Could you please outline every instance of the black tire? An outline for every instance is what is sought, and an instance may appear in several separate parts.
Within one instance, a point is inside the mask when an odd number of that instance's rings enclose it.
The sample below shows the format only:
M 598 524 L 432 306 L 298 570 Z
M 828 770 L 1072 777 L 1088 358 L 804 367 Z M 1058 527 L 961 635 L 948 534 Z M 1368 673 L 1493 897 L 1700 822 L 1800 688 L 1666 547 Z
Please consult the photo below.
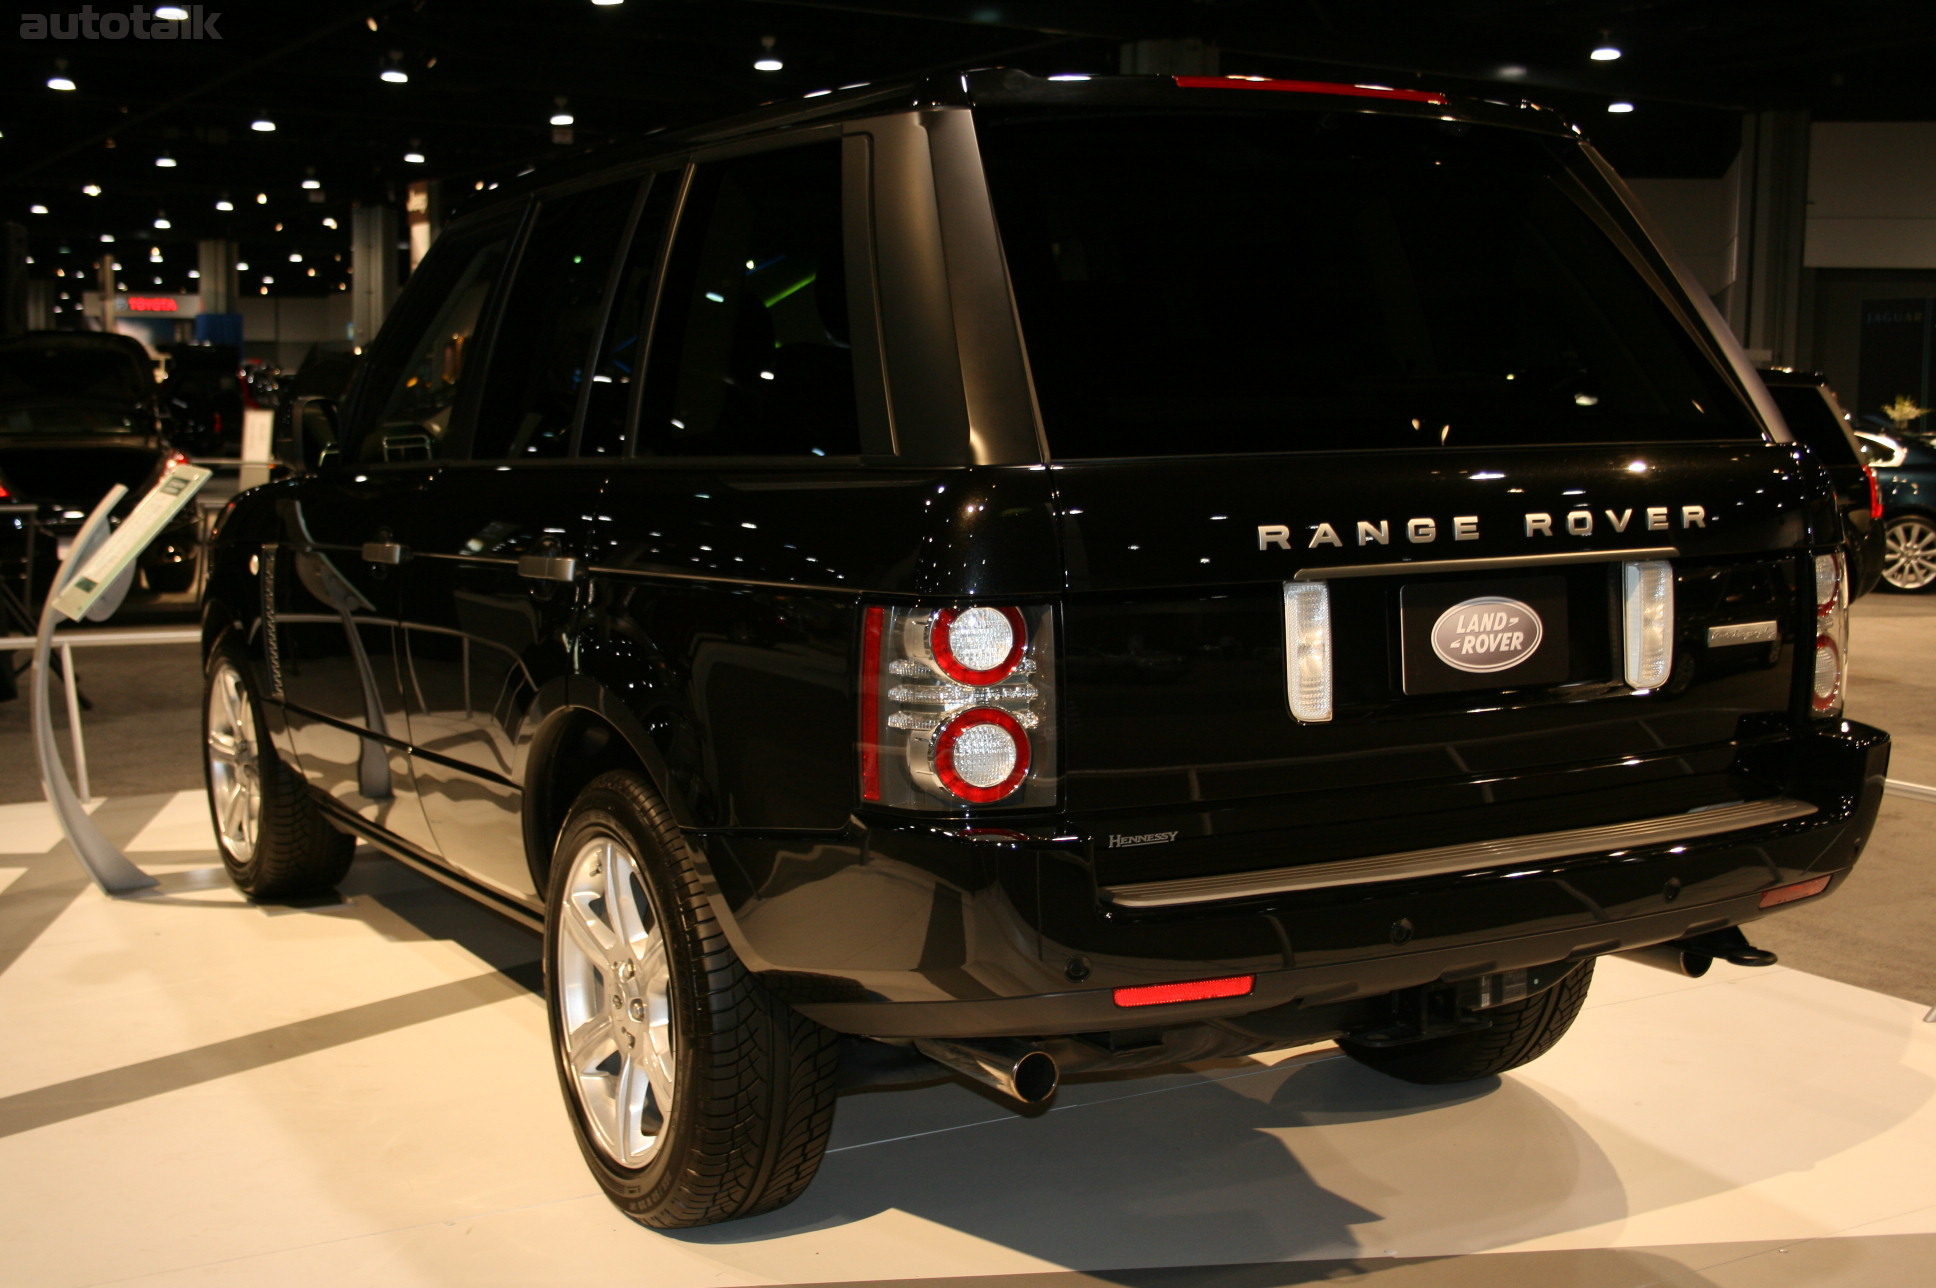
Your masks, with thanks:
M 218 847 L 231 880 L 246 896 L 265 902 L 313 896 L 331 891 L 345 876 L 353 857 L 354 839 L 330 825 L 299 775 L 291 771 L 265 737 L 261 706 L 250 684 L 246 658 L 225 644 L 211 653 L 204 672 L 203 733 L 205 781 Z
M 1936 588 L 1936 517 L 1911 513 L 1892 516 L 1886 521 L 1881 585 L 1888 590 L 1903 593 L 1926 593 Z
M 1487 1029 L 1424 1040 L 1395 1047 L 1372 1047 L 1341 1038 L 1339 1048 L 1364 1065 L 1398 1079 L 1419 1084 L 1458 1083 L 1496 1075 L 1524 1065 L 1546 1053 L 1571 1027 L 1583 1004 L 1592 980 L 1594 962 L 1589 958 L 1557 984 L 1525 1000 L 1492 1008 L 1483 1013 L 1493 1022 Z
M 577 797 L 560 832 L 551 867 L 545 937 L 545 994 L 561 1088 L 581 1151 L 610 1200 L 634 1221 L 661 1228 L 702 1226 L 776 1209 L 803 1193 L 819 1166 L 831 1130 L 839 1057 L 839 1037 L 801 1016 L 753 977 L 734 953 L 708 902 L 695 862 L 667 811 L 640 776 L 621 770 L 600 776 Z

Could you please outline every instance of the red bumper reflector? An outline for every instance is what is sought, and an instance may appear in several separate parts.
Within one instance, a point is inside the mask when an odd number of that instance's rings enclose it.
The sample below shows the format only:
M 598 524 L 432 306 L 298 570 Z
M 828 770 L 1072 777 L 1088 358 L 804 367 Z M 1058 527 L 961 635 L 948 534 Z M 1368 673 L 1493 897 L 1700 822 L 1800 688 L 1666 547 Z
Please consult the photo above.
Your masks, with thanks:
M 1770 890 L 1764 893 L 1759 900 L 1759 908 L 1769 908 L 1822 893 L 1831 882 L 1832 874 L 1813 878 L 1807 881 Z
M 1177 76 L 1172 79 L 1178 86 L 1184 88 L 1220 88 L 1277 91 L 1378 98 L 1425 103 L 1442 106 L 1448 101 L 1442 93 L 1380 86 L 1265 78 L 1233 77 Z
M 1249 995 L 1254 989 L 1254 975 L 1121 988 L 1114 990 L 1113 995 L 1116 1006 L 1131 1007 L 1206 1000 Z

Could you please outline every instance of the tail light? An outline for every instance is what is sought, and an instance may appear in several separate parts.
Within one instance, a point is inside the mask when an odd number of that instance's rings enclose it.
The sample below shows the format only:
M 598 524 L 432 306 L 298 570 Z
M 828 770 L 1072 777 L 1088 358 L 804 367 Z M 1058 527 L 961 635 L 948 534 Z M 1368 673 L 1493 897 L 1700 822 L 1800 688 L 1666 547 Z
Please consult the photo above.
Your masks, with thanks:
M 1653 690 L 1666 682 L 1672 670 L 1674 622 L 1674 577 L 1671 563 L 1664 561 L 1642 561 L 1623 564 L 1623 629 L 1624 679 L 1635 690 Z
M 1811 699 L 1813 714 L 1825 718 L 1836 718 L 1841 714 L 1847 675 L 1848 595 L 1845 555 L 1839 553 L 1818 555 L 1814 558 L 1816 618 L 1816 638 Z
M 1328 582 L 1287 582 L 1284 586 L 1284 615 L 1286 642 L 1287 695 L 1293 717 L 1300 723 L 1327 723 L 1333 716 L 1333 683 L 1332 642 Z
M 1880 492 L 1878 478 L 1872 466 L 1866 462 L 1862 466 L 1868 484 L 1870 504 L 1869 509 L 1873 520 L 1880 521 L 1884 515 L 1884 505 Z
M 860 780 L 862 800 L 900 808 L 942 810 L 991 805 L 1040 807 L 1054 804 L 1056 788 L 1052 677 L 1053 619 L 1049 607 L 974 606 L 936 608 L 869 606 L 864 611 L 860 684 Z

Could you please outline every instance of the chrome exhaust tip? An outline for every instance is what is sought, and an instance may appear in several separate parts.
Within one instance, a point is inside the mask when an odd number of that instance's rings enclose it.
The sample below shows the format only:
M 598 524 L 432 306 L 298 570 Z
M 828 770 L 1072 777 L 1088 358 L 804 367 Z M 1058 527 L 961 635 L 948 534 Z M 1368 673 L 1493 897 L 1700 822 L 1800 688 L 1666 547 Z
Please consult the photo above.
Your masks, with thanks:
M 923 1054 L 949 1068 L 973 1078 L 1025 1104 L 1040 1104 L 1053 1096 L 1059 1084 L 1060 1070 L 1053 1056 L 1026 1041 L 1012 1038 L 962 1039 L 916 1038 L 914 1046 Z

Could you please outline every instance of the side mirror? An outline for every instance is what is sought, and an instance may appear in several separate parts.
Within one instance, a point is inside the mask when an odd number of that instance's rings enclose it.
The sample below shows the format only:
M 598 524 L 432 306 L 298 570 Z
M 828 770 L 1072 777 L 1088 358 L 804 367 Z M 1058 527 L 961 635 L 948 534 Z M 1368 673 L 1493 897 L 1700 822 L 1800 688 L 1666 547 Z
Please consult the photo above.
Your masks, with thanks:
M 312 395 L 293 398 L 277 409 L 275 415 L 274 454 L 279 462 L 298 470 L 313 470 L 341 450 L 337 404 L 330 398 Z

